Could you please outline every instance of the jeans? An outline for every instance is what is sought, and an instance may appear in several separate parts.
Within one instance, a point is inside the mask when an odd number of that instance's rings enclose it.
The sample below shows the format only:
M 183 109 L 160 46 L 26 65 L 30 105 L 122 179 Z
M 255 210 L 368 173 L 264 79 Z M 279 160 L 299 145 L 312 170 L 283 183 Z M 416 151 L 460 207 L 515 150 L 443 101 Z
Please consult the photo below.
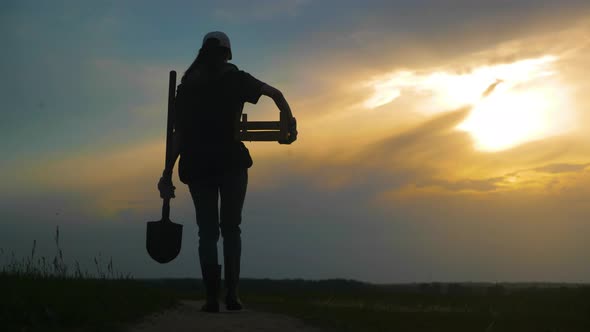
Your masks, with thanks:
M 195 206 L 197 223 L 199 228 L 199 256 L 201 265 L 218 265 L 217 243 L 219 239 L 220 231 L 223 238 L 223 248 L 225 256 L 233 257 L 239 261 L 241 253 L 241 215 L 247 187 L 248 177 L 247 168 L 221 170 L 196 176 L 188 186 Z M 218 197 L 221 201 L 218 207 Z

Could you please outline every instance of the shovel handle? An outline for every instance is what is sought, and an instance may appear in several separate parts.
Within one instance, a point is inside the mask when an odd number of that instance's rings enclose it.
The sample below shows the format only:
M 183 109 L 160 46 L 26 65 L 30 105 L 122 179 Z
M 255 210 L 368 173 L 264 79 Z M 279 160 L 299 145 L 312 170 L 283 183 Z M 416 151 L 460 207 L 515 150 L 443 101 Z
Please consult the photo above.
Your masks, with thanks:
M 174 130 L 174 109 L 176 90 L 176 71 L 170 71 L 169 78 L 168 104 L 167 119 L 166 145 L 165 165 L 165 169 L 170 169 L 169 164 L 173 162 L 169 156 L 172 151 L 171 147 L 173 134 Z
M 174 128 L 174 107 L 176 92 L 176 71 L 170 71 L 169 76 L 168 104 L 167 119 L 166 147 L 165 158 L 165 168 L 168 169 L 172 168 L 168 164 L 172 162 L 169 155 L 172 151 L 171 147 Z M 170 210 L 170 198 L 168 198 L 163 200 L 162 215 L 162 221 L 169 220 Z
M 170 211 L 170 200 L 169 198 L 163 200 L 162 215 L 162 221 L 169 221 Z

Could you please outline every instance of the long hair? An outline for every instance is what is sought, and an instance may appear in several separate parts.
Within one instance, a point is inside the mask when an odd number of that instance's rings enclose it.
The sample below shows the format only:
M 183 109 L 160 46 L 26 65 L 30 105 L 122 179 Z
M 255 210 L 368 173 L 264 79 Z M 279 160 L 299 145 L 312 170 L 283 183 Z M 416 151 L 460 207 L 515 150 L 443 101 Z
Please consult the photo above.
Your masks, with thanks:
M 180 83 L 184 83 L 186 79 L 195 69 L 200 68 L 210 72 L 215 72 L 220 69 L 229 57 L 229 49 L 221 46 L 219 40 L 211 38 L 204 43 L 195 59 L 185 72 Z

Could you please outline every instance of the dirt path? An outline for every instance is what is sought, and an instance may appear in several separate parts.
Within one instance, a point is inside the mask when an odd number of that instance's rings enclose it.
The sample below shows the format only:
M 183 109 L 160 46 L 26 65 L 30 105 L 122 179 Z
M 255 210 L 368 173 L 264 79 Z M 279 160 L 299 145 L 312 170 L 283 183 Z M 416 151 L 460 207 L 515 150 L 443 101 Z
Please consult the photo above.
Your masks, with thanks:
M 183 301 L 181 306 L 173 310 L 166 311 L 162 313 L 147 317 L 145 321 L 139 325 L 132 327 L 127 331 L 132 332 L 187 332 L 191 331 L 232 332 L 276 331 L 287 332 L 322 332 L 320 329 L 307 326 L 301 321 L 297 319 L 283 315 L 249 310 L 244 310 L 240 312 L 229 312 L 222 309 L 222 313 L 216 314 L 199 312 L 202 302 L 190 301 Z

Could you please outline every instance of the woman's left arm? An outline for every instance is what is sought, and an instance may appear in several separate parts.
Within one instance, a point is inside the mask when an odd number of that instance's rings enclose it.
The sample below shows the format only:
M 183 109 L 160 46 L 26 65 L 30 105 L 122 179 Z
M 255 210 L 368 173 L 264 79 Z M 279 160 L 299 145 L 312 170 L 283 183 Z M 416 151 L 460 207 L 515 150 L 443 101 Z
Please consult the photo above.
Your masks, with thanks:
M 180 148 L 181 134 L 179 130 L 175 130 L 172 136 L 171 150 L 169 154 L 166 162 L 166 166 L 162 176 L 171 178 L 176 161 L 180 153 Z
M 175 198 L 175 187 L 172 182 L 172 175 L 175 163 L 180 153 L 180 147 L 181 135 L 179 131 L 175 131 L 172 136 L 172 142 L 170 147 L 171 151 L 167 157 L 166 166 L 160 179 L 157 186 L 160 193 L 160 197 L 164 199 L 171 198 Z

